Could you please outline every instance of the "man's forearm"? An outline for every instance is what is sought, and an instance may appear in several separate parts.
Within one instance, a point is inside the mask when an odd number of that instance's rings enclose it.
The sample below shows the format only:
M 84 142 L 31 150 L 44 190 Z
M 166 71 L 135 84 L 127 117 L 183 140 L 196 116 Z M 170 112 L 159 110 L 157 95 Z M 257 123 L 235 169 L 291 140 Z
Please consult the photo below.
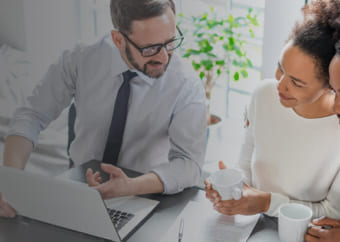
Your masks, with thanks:
M 20 169 L 24 169 L 28 159 L 30 155 L 33 150 L 33 143 L 25 137 L 16 135 L 11 135 L 6 138 L 5 146 L 3 156 L 4 165 L 7 166 L 14 167 Z
M 152 172 L 148 173 L 132 179 L 133 185 L 133 190 L 132 194 L 139 195 L 144 194 L 159 193 L 163 193 L 164 189 L 164 186 L 158 175 Z

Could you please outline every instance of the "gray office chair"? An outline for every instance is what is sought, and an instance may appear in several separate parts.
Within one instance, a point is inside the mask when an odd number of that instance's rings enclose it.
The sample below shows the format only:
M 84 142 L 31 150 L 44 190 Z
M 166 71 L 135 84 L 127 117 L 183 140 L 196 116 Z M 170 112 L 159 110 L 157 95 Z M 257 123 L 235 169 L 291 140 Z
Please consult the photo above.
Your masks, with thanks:
M 74 103 L 73 101 L 69 108 L 68 117 L 68 140 L 67 149 L 67 153 L 69 157 L 70 163 L 70 167 L 72 167 L 74 163 L 73 162 L 70 156 L 69 150 L 72 142 L 75 138 L 75 133 L 74 128 L 76 117 L 76 108 Z

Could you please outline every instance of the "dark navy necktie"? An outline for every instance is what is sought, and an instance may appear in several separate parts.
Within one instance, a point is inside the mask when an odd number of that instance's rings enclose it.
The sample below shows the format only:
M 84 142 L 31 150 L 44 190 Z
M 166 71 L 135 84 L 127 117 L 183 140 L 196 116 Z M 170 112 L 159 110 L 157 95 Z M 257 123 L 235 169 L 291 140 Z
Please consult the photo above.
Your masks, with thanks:
M 114 108 L 112 119 L 106 144 L 103 157 L 103 163 L 110 163 L 114 165 L 117 163 L 119 154 L 121 148 L 122 142 L 125 126 L 128 109 L 128 104 L 130 93 L 130 80 L 138 74 L 129 70 L 123 73 L 123 83 L 120 88 L 117 95 L 115 103 Z

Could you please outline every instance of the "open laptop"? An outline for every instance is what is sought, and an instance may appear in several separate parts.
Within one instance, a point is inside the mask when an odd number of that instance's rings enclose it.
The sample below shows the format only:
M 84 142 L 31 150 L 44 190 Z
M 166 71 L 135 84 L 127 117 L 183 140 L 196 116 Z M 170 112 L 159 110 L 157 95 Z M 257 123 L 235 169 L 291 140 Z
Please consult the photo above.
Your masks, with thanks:
M 44 222 L 109 240 L 119 242 L 125 239 L 153 210 L 160 201 L 134 196 L 122 197 L 104 201 L 97 190 L 89 187 L 84 183 L 59 178 L 44 176 L 29 172 L 7 167 L 0 166 L 0 190 L 5 198 L 20 215 Z

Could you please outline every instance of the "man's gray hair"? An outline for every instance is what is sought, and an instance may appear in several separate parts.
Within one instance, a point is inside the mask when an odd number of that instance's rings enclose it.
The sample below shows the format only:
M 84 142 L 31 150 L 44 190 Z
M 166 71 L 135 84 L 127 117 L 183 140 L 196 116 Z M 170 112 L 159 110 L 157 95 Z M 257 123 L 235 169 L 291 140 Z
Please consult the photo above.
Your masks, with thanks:
M 142 20 L 154 17 L 160 16 L 165 13 L 169 6 L 175 14 L 175 5 L 173 0 L 111 0 L 110 9 L 111 13 L 111 17 L 113 25 L 116 29 L 126 34 L 131 34 L 131 29 L 132 21 L 138 20 Z

